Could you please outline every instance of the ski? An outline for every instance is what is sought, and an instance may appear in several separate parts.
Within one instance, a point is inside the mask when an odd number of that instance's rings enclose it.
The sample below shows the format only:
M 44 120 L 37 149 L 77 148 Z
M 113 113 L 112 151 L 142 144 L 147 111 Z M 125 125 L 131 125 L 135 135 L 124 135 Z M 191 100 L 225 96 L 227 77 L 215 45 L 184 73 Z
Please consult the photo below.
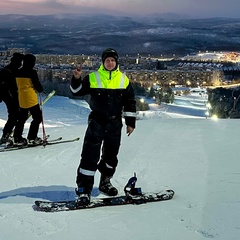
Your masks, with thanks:
M 141 188 L 136 188 L 135 185 L 137 180 L 135 172 L 134 176 L 130 178 L 128 182 L 124 188 L 125 195 L 113 197 L 93 198 L 89 204 L 84 204 L 78 199 L 62 201 L 51 201 L 53 202 L 45 201 L 35 201 L 34 209 L 38 211 L 51 212 L 70 211 L 74 210 L 89 209 L 100 207 L 109 206 L 114 206 L 127 205 L 131 204 L 134 205 L 138 205 L 153 202 L 157 202 L 164 201 L 172 199 L 174 195 L 174 191 L 169 189 L 165 190 L 155 193 L 142 193 Z
M 64 143 L 68 143 L 78 141 L 80 140 L 80 137 L 79 137 L 72 139 L 63 140 L 59 141 L 61 140 L 57 141 L 48 141 L 46 145 L 52 145 Z
M 14 138 L 10 137 L 7 143 L 4 143 L 0 144 L 0 149 L 4 149 L 16 147 L 18 147 L 20 146 L 14 145 L 13 140 L 13 139 Z M 48 140 L 50 137 L 50 135 L 46 135 L 45 140 L 45 141 L 49 141 Z M 53 140 L 49 140 L 52 141 L 61 140 L 61 137 Z
M 62 140 L 62 137 L 60 137 L 55 139 L 49 140 L 48 139 L 44 146 L 43 143 L 39 144 L 31 145 L 13 146 L 15 145 L 11 146 L 7 146 L 3 147 L 0 148 L 0 152 L 4 152 L 18 150 L 23 149 L 37 147 L 42 146 L 46 147 L 45 146 L 59 144 L 63 143 L 67 143 L 74 142 L 80 140 L 80 138 L 79 137 L 72 139 Z
M 74 210 L 89 209 L 100 207 L 108 206 L 112 206 L 127 205 L 131 204 L 134 205 L 138 205 L 153 202 L 157 202 L 164 201 L 172 199 L 174 195 L 174 191 L 172 190 L 166 190 L 156 193 L 142 193 L 141 195 L 131 196 L 123 196 L 111 197 L 99 198 L 95 198 L 91 200 L 90 204 L 86 205 L 80 204 L 78 200 L 79 199 L 74 200 L 54 202 L 42 201 L 35 201 L 35 210 L 39 211 L 50 212 L 70 211 Z
M 48 143 L 60 141 L 62 140 L 62 137 L 57 137 L 59 138 L 47 140 Z

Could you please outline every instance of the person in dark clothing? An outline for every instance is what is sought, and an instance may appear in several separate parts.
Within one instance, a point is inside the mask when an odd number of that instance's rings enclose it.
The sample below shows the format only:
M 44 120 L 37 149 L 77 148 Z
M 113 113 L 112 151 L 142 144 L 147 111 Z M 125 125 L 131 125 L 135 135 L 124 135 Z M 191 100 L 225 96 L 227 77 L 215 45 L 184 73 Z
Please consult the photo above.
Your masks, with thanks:
M 19 110 L 18 95 L 16 81 L 16 74 L 17 70 L 21 67 L 24 55 L 18 52 L 14 53 L 11 59 L 11 62 L 0 71 L 0 98 L 5 104 L 7 108 L 8 116 L 7 122 L 6 123 L 2 131 L 4 131 L 0 140 L 0 144 L 5 143 L 7 143 L 12 132 L 17 122 Z
M 77 175 L 76 182 L 78 187 L 76 190 L 77 195 L 79 195 L 79 202 L 87 205 L 90 201 L 90 197 L 94 182 L 95 171 L 99 170 L 101 174 L 99 186 L 100 191 L 110 196 L 114 196 L 118 194 L 117 189 L 111 184 L 110 180 L 115 173 L 118 162 L 117 156 L 119 151 L 121 138 L 122 122 L 122 115 L 124 115 L 126 125 L 127 125 L 126 131 L 129 136 L 134 131 L 136 118 L 136 104 L 134 92 L 131 83 L 125 74 L 120 71 L 118 63 L 118 55 L 115 49 L 109 48 L 102 52 L 102 63 L 98 70 L 89 74 L 82 79 L 81 76 L 82 71 L 79 67 L 74 71 L 70 87 L 72 94 L 78 96 L 90 94 L 90 107 L 92 111 L 89 116 L 87 129 L 85 135 L 81 156 L 80 164 L 77 170 Z
M 25 54 L 23 61 L 23 66 L 18 70 L 17 74 L 16 79 L 18 89 L 19 107 L 20 105 L 19 119 L 15 128 L 14 135 L 14 144 L 16 145 L 37 144 L 43 141 L 41 138 L 37 137 L 39 126 L 42 121 L 42 112 L 39 105 L 37 92 L 39 93 L 43 92 L 43 88 L 39 80 L 37 72 L 34 68 L 36 60 L 35 56 L 31 54 Z M 32 116 L 32 121 L 28 132 L 27 139 L 23 138 L 22 135 L 25 123 L 28 118 L 29 111 Z

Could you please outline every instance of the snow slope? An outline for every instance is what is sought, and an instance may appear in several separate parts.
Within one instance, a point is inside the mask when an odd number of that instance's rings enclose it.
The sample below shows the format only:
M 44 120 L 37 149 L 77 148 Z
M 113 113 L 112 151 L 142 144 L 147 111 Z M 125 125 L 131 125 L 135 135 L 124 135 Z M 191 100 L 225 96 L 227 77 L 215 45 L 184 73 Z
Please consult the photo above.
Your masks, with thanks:
M 136 129 L 130 137 L 126 137 L 124 125 L 118 168 L 112 181 L 121 193 L 128 179 L 136 172 L 138 179 L 137 185 L 147 192 L 170 188 L 175 190 L 176 194 L 174 198 L 169 201 L 136 206 L 121 206 L 100 208 L 89 210 L 54 213 L 46 213 L 34 211 L 33 206 L 36 199 L 53 200 L 74 199 L 75 178 L 89 111 L 87 103 L 62 97 L 55 96 L 43 107 L 46 132 L 53 138 L 61 136 L 65 139 L 81 136 L 81 140 L 78 142 L 0 153 L 0 239 L 9 240 L 63 240 L 67 239 L 96 240 L 106 240 L 110 239 L 119 240 L 157 240 L 161 239 L 168 240 L 238 240 L 240 233 L 240 220 L 239 216 L 240 208 L 240 171 L 239 162 L 240 150 L 238 146 L 240 127 L 239 120 L 221 120 L 215 121 L 205 118 L 203 109 L 202 114 L 195 114 L 199 109 L 192 105 L 190 99 L 185 100 L 190 104 L 175 104 L 158 107 L 152 103 L 150 112 L 142 114 L 141 120 L 138 120 Z M 6 115 L 5 105 L 0 103 L 0 129 L 4 126 Z M 98 190 L 99 174 L 97 172 L 92 197 L 100 196 Z M 24 136 L 26 136 L 29 124 L 26 124 Z M 38 134 L 41 136 L 42 128 Z M 193 114 L 189 114 L 191 109 Z

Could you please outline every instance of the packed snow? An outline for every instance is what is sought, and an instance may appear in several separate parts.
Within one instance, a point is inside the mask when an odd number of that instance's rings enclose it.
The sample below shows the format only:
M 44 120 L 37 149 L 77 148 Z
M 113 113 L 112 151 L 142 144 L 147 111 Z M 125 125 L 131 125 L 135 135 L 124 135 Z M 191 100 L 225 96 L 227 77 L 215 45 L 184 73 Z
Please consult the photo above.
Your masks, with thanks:
M 123 194 L 123 189 L 129 178 L 136 172 L 138 178 L 137 187 L 141 187 L 144 192 L 157 192 L 163 189 L 172 189 L 176 192 L 173 200 L 148 204 L 107 207 L 86 210 L 52 213 L 37 212 L 34 207 L 34 200 L 46 200 L 50 201 L 72 199 L 76 197 L 74 192 L 75 186 L 76 170 L 79 163 L 84 134 L 87 126 L 87 118 L 90 110 L 86 101 L 57 96 L 52 97 L 43 107 L 44 123 L 46 132 L 53 139 L 61 136 L 65 139 L 80 137 L 80 141 L 49 146 L 32 148 L 8 152 L 0 152 L 0 239 L 9 240 L 64 240 L 68 239 L 95 240 L 129 240 L 157 240 L 161 239 L 168 240 L 238 240 L 240 233 L 240 167 L 239 158 L 240 154 L 239 141 L 240 124 L 238 119 L 213 120 L 207 117 L 206 100 L 204 96 L 191 95 L 177 98 L 173 104 L 163 104 L 159 106 L 148 100 L 150 105 L 150 111 L 138 113 L 137 127 L 131 136 L 127 137 L 125 125 L 122 130 L 122 141 L 119 156 L 119 164 L 112 182 L 118 189 L 120 194 Z M 0 106 L 0 128 L 3 128 L 7 115 L 5 106 L 2 102 Z M 99 175 L 97 171 L 92 197 L 102 197 L 98 190 Z M 25 124 L 24 137 L 26 137 L 30 120 Z M 42 126 L 39 131 L 39 136 L 42 136 Z

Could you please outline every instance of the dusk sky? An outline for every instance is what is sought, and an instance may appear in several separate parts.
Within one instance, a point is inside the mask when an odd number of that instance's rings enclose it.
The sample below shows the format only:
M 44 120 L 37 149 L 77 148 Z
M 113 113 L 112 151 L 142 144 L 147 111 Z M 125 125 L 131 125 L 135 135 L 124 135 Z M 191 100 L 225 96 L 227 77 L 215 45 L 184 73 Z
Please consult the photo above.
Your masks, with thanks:
M 193 0 L 1 0 L 0 5 L 0 14 L 21 14 L 36 15 L 62 13 L 81 13 L 88 12 L 88 8 L 94 8 L 95 12 L 112 14 L 131 15 L 131 14 L 138 15 L 142 15 L 158 13 L 175 13 L 196 18 L 217 17 L 225 17 L 240 18 L 239 10 L 240 8 L 240 0 L 199 0 L 201 1 Z

